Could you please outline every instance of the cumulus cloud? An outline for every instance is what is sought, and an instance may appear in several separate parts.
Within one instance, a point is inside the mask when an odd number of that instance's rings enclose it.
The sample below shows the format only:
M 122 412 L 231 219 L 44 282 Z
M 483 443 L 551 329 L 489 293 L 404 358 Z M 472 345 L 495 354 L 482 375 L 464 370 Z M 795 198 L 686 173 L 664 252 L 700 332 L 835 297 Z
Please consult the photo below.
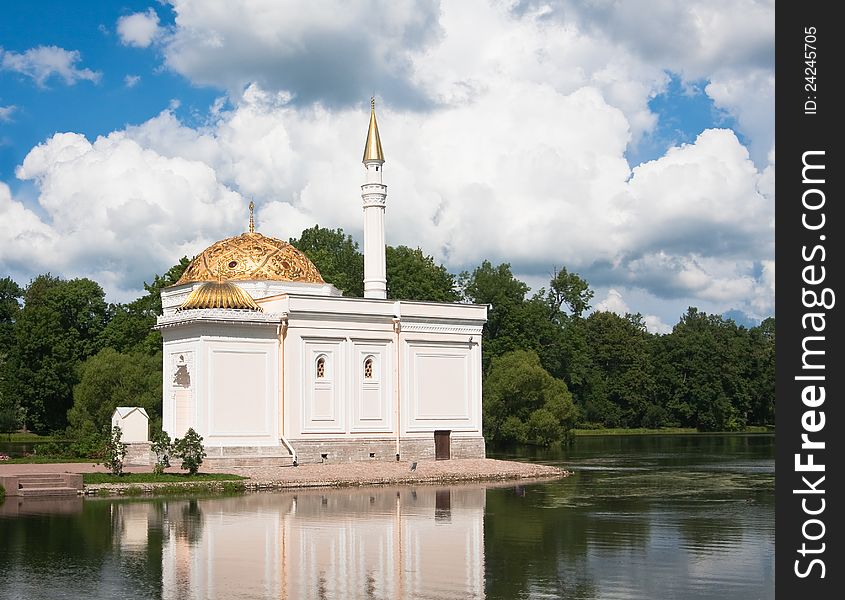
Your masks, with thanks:
M 124 84 L 126 88 L 132 88 L 136 86 L 141 80 L 141 76 L 137 75 L 127 74 L 124 78 Z
M 293 0 L 171 0 L 176 17 L 176 26 L 165 42 L 165 56 L 168 67 L 198 83 L 216 86 L 239 93 L 247 84 L 254 82 L 266 89 L 290 92 L 296 101 L 302 103 L 320 102 L 334 106 L 348 105 L 368 96 L 374 91 L 390 89 L 393 103 L 419 107 L 427 103 L 424 95 L 409 78 L 411 57 L 438 36 L 438 4 L 430 2 L 397 2 L 386 0 L 363 3 L 351 3 L 334 0 L 304 5 Z
M 622 317 L 632 312 L 622 297 L 622 294 L 616 290 L 611 288 L 606 297 L 595 305 L 594 310 L 598 312 L 604 311 L 614 313 Z
M 703 48 L 687 48 L 681 58 L 672 58 L 675 41 L 650 41 L 629 27 L 578 14 L 568 20 L 540 6 L 491 4 L 477 0 L 434 6 L 390 3 L 379 9 L 342 11 L 341 26 L 324 16 L 332 5 L 301 6 L 275 2 L 239 4 L 173 0 L 177 24 L 161 41 L 167 66 L 197 82 L 228 89 L 227 102 L 217 103 L 200 126 L 186 125 L 169 108 L 152 119 L 90 142 L 75 134 L 57 135 L 31 151 L 17 175 L 37 184 L 44 226 L 57 242 L 51 258 L 67 270 L 95 269 L 121 291 L 216 240 L 243 230 L 246 198 L 256 199 L 258 227 L 265 233 L 285 239 L 316 223 L 361 236 L 360 163 L 373 82 L 381 77 L 377 109 L 386 158 L 388 244 L 419 245 L 456 272 L 486 259 L 513 264 L 516 273 L 537 277 L 562 264 L 585 277 L 593 286 L 614 291 L 602 304 L 610 310 L 653 313 L 637 303 L 630 311 L 622 292 L 730 308 L 765 317 L 773 311 L 774 150 L 767 148 L 762 171 L 732 130 L 707 129 L 692 143 L 672 148 L 656 160 L 632 167 L 626 160 L 627 145 L 655 125 L 647 102 L 666 85 L 668 68 L 694 76 L 726 66 L 724 38 L 704 39 L 716 17 L 704 2 L 655 7 L 659 23 L 680 19 L 669 37 L 696 35 Z M 741 88 L 742 80 L 765 86 L 766 65 L 759 41 L 739 47 L 731 86 L 709 78 L 710 92 L 718 103 L 742 115 L 751 100 Z M 771 132 L 749 112 L 738 120 L 761 139 Z M 660 317 L 649 314 L 645 321 L 653 332 L 667 329 Z M 105 232 L 93 238 L 76 233 L 87 223 Z M 142 248 L 129 253 L 117 240 L 124 237 Z M 749 3 L 753 18 L 766 4 Z M 143 226 L 153 243 L 139 241 Z
M 38 86 L 44 87 L 47 81 L 54 76 L 61 78 L 68 85 L 74 85 L 77 81 L 84 80 L 98 82 L 101 78 L 101 73 L 85 68 L 80 69 L 76 66 L 81 60 L 81 54 L 76 50 L 68 50 L 55 46 L 39 46 L 20 53 L 5 51 L 0 47 L 0 69 L 19 73 L 32 78 Z
M 219 182 L 212 168 L 203 163 L 175 157 L 169 158 L 144 148 L 120 133 L 98 138 L 92 143 L 79 134 L 66 133 L 55 135 L 31 151 L 17 170 L 18 178 L 35 181 L 40 190 L 39 205 L 48 218 L 41 220 L 19 202 L 2 193 L 3 210 L 16 218 L 4 219 L 2 262 L 15 264 L 19 253 L 30 254 L 33 247 L 39 248 L 33 268 L 92 276 L 119 297 L 133 294 L 154 269 L 173 264 L 178 258 L 231 233 L 231 225 L 246 213 L 246 200 Z
M 151 45 L 161 34 L 161 28 L 159 25 L 159 17 L 153 8 L 149 8 L 146 12 L 139 12 L 120 17 L 117 21 L 117 33 L 123 45 L 145 48 Z
M 605 311 L 610 312 L 622 317 L 637 312 L 632 310 L 624 299 L 622 293 L 615 289 L 609 289 L 605 298 L 597 303 L 594 308 L 595 312 Z M 655 315 L 647 315 L 643 317 L 643 321 L 648 331 L 656 334 L 665 334 L 671 332 L 672 327 L 663 322 L 659 316 Z
M 522 18 L 539 19 L 557 26 L 577 27 L 598 43 L 604 43 L 639 63 L 678 74 L 686 84 L 703 79 L 709 82 L 704 89 L 717 106 L 736 118 L 741 132 L 751 140 L 752 156 L 758 165 L 765 167 L 765 158 L 773 143 L 774 119 L 774 0 L 688 0 L 683 2 L 644 0 L 627 0 L 623 2 L 583 2 L 572 0 L 549 4 L 540 0 L 521 0 L 512 5 L 511 10 Z
M 12 115 L 18 108 L 14 105 L 10 105 L 6 106 L 0 106 L 0 122 L 10 122 L 12 119 Z
M 647 315 L 644 319 L 645 324 L 648 331 L 655 334 L 667 334 L 672 332 L 673 327 L 663 322 L 658 316 L 652 315 Z

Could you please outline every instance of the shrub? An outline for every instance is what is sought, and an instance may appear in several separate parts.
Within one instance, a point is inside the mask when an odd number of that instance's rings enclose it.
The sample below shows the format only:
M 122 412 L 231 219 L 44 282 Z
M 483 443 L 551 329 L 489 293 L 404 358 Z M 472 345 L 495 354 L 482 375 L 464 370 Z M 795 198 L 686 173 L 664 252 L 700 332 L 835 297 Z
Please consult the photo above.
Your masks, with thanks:
M 162 474 L 166 468 L 170 467 L 170 457 L 173 453 L 173 444 L 169 436 L 166 432 L 160 430 L 152 435 L 151 449 L 156 454 L 156 463 L 153 470 L 155 474 Z
M 120 427 L 114 426 L 108 439 L 103 453 L 104 459 L 102 464 L 111 470 L 112 474 L 121 476 L 123 467 L 123 461 L 127 451 L 127 445 L 121 442 L 122 432 Z
M 72 456 L 83 458 L 93 458 L 98 459 L 104 456 L 103 452 L 107 444 L 107 435 L 96 429 L 92 423 L 87 423 L 82 427 L 75 431 L 69 449 Z
M 189 428 L 184 437 L 175 439 L 173 445 L 173 456 L 183 459 L 180 468 L 184 470 L 188 470 L 191 475 L 196 474 L 201 464 L 203 459 L 206 455 L 202 443 L 203 438 L 196 433 L 192 428 Z
M 562 439 L 565 432 L 563 431 L 559 421 L 552 412 L 545 408 L 539 408 L 530 415 L 527 425 L 529 438 L 534 443 L 543 446 L 547 446 Z

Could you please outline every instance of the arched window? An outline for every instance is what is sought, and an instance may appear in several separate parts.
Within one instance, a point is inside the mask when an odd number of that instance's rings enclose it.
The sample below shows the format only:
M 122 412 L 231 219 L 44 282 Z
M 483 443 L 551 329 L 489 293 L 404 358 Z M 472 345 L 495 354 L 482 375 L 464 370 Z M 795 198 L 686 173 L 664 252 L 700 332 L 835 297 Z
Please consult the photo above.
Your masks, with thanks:
M 317 359 L 316 366 L 316 379 L 324 379 L 326 376 L 326 356 L 321 356 Z
M 373 370 L 374 362 L 373 357 L 367 357 L 364 362 L 364 379 L 373 379 Z

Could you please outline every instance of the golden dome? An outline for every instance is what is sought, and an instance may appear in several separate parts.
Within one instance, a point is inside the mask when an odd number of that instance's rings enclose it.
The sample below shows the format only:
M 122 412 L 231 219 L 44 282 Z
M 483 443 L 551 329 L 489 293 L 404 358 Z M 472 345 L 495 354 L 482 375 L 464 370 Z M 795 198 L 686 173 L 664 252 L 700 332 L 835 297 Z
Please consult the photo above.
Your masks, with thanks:
M 193 259 L 175 285 L 191 282 L 226 280 L 263 280 L 320 283 L 325 283 L 317 269 L 304 254 L 289 243 L 253 232 L 249 232 L 214 243 Z
M 225 281 L 209 281 L 194 289 L 183 303 L 176 310 L 201 309 L 241 309 L 257 311 L 262 311 L 250 295 L 235 284 Z

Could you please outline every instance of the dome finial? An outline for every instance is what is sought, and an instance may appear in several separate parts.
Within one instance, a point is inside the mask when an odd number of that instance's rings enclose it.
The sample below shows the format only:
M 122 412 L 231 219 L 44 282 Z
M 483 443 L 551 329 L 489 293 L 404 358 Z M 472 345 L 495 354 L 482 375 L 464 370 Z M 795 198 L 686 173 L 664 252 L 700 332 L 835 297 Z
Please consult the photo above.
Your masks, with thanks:
M 249 232 L 253 234 L 255 229 L 254 224 L 254 201 L 251 200 L 249 204 Z
M 384 157 L 377 125 L 375 111 L 375 99 L 373 95 L 371 98 L 371 113 L 369 126 L 365 148 L 362 162 L 375 161 L 379 161 L 384 162 Z

